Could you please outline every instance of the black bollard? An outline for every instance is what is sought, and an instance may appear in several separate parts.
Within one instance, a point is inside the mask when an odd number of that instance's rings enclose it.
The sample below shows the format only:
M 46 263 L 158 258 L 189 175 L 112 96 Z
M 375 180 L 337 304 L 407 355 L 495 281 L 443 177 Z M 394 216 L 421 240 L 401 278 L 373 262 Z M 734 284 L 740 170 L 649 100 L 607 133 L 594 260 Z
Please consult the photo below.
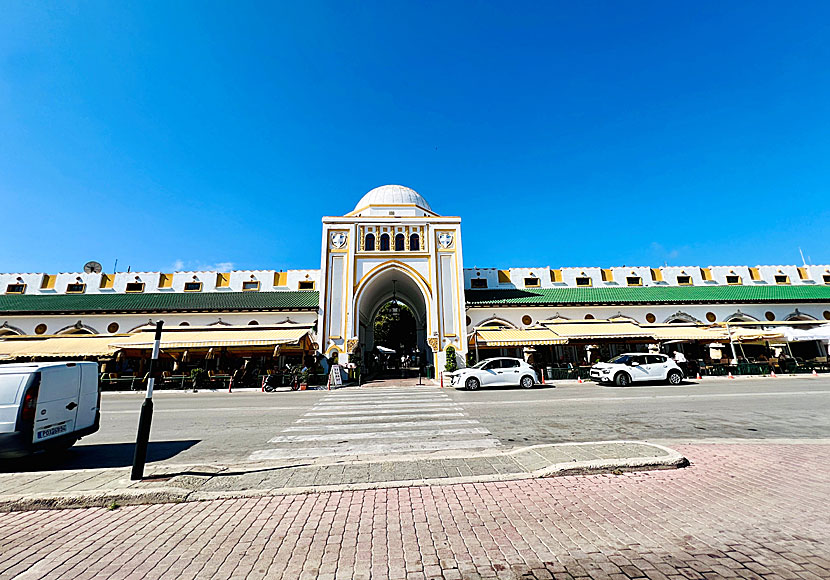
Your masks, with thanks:
M 154 367 L 159 354 L 161 334 L 162 332 L 163 321 L 159 321 L 156 325 L 153 350 L 149 366 L 146 396 L 141 408 L 133 464 L 131 474 L 131 480 L 138 480 L 142 479 L 145 465 L 153 412 L 153 404 L 152 399 L 154 383 Z

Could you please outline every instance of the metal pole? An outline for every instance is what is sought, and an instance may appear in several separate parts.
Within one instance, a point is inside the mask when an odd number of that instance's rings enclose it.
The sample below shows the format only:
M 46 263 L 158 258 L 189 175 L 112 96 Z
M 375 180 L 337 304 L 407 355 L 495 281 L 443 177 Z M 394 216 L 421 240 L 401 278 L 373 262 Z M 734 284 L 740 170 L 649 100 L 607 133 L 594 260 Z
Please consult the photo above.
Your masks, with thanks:
M 479 354 L 478 335 L 478 330 L 476 329 L 473 334 L 476 356 L 476 364 L 481 361 L 480 360 Z
M 726 325 L 727 333 L 728 331 L 730 341 L 731 349 L 733 355 L 733 359 L 737 364 L 737 357 L 738 359 L 736 352 L 732 334 L 728 322 Z
M 153 409 L 152 397 L 154 385 L 154 367 L 159 355 L 163 321 L 157 321 L 154 342 L 148 374 L 148 378 L 146 394 L 140 413 L 133 465 L 131 473 L 131 480 L 139 480 L 143 478 L 152 419 Z

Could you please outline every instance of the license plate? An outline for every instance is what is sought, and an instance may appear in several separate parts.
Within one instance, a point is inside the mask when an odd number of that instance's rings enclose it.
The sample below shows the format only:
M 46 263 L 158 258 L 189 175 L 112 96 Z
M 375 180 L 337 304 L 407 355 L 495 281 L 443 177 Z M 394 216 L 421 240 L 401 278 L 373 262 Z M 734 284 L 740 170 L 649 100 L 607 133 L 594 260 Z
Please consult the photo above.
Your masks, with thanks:
M 37 431 L 36 435 L 36 439 L 40 440 L 52 437 L 67 432 L 67 425 L 65 423 L 57 425 L 48 427 L 44 429 Z

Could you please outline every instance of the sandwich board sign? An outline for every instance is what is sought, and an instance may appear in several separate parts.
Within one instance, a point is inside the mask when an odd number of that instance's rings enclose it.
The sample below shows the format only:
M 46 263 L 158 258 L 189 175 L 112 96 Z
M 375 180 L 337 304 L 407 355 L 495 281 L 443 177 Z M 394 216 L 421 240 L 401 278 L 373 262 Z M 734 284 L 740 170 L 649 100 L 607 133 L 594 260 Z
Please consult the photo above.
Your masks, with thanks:
M 342 376 L 339 365 L 332 365 L 330 373 L 329 384 L 331 386 L 342 386 Z

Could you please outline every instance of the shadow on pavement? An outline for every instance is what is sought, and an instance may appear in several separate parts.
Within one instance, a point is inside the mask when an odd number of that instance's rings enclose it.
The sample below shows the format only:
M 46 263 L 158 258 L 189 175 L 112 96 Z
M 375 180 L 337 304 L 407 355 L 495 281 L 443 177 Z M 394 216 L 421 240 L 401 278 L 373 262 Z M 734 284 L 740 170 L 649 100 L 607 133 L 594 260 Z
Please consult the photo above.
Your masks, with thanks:
M 132 465 L 135 443 L 110 443 L 106 444 L 76 445 L 66 450 L 39 453 L 29 457 L 0 461 L 0 473 L 55 470 L 128 467 Z M 201 440 L 178 440 L 176 441 L 151 441 L 148 448 L 147 463 L 169 459 L 197 444 Z

